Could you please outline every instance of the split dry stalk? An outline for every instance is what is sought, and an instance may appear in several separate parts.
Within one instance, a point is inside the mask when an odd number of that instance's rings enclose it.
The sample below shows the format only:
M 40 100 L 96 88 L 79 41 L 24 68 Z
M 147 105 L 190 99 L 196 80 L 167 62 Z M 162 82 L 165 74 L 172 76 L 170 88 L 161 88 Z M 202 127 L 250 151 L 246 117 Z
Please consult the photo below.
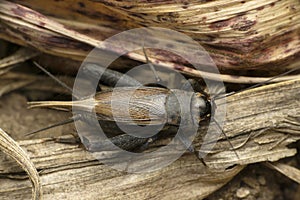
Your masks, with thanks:
M 130 174 L 114 170 L 107 166 L 101 164 L 94 156 L 77 145 L 71 145 L 56 143 L 54 139 L 49 138 L 19 141 L 22 148 L 26 149 L 31 159 L 40 173 L 44 194 L 44 199 L 79 199 L 83 198 L 88 199 L 122 199 L 126 198 L 147 199 L 151 198 L 158 199 L 171 199 L 176 197 L 181 199 L 204 198 L 221 187 L 235 176 L 248 164 L 267 161 L 274 162 L 286 157 L 294 156 L 297 152 L 295 148 L 289 148 L 288 145 L 300 140 L 300 79 L 283 82 L 253 89 L 226 98 L 227 103 L 226 122 L 224 130 L 236 148 L 239 158 L 237 158 L 224 138 L 219 141 L 213 150 L 205 159 L 208 166 L 206 167 L 193 155 L 188 153 L 169 166 L 158 171 L 142 174 Z M 1 154 L 0 159 L 0 171 L 1 175 L 0 184 L 4 186 L 0 192 L 2 199 L 23 198 L 30 197 L 27 180 L 20 179 L 21 168 Z M 287 175 L 295 180 L 299 180 L 299 170 L 293 169 L 293 173 Z M 277 164 L 277 168 L 283 172 L 287 168 Z M 235 164 L 239 164 L 231 169 L 224 169 Z

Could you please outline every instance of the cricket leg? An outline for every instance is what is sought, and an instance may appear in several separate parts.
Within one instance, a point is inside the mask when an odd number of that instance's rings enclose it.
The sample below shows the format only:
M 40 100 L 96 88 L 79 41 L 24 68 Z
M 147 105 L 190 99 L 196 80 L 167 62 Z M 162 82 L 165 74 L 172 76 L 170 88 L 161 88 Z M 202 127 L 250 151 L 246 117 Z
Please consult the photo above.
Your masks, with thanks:
M 81 144 L 81 141 L 79 135 L 78 136 L 77 132 L 74 131 L 74 132 L 69 133 L 73 136 L 72 137 L 68 137 L 60 136 L 57 138 L 55 138 L 55 140 L 57 143 L 72 144 Z
M 158 84 L 162 83 L 162 81 L 158 75 L 158 74 L 154 66 L 150 61 L 147 55 L 145 48 L 143 46 L 143 52 L 145 56 L 147 64 L 148 64 L 151 70 L 152 71 L 156 81 L 156 84 Z
M 125 74 L 109 69 L 103 67 L 99 65 L 91 63 L 88 63 L 83 66 L 83 73 L 92 81 L 100 81 L 108 85 L 109 86 L 114 87 L 117 83 L 119 87 L 124 86 L 142 86 L 142 84 L 133 78 Z
M 203 91 L 203 89 L 199 82 L 194 79 L 189 79 L 182 85 L 181 89 L 187 91 L 191 91 L 200 92 L 200 93 L 205 95 L 206 97 L 206 95 Z
M 199 152 L 195 150 L 194 145 L 192 144 L 188 145 L 190 144 L 187 144 L 187 139 L 182 137 L 182 135 L 180 134 L 178 135 L 179 137 L 180 142 L 184 145 L 189 152 L 194 154 L 197 158 L 199 160 L 203 163 L 204 166 L 207 166 L 203 158 L 199 157 Z
M 133 86 L 142 86 L 142 84 L 133 78 L 125 74 L 109 69 L 106 68 L 94 63 L 86 63 L 83 67 L 82 69 L 84 74 L 92 81 L 100 81 L 112 87 L 114 87 L 118 82 L 118 87 Z M 145 48 L 143 46 L 143 50 L 146 60 L 146 61 L 154 75 L 156 82 L 158 85 L 163 82 L 162 81 L 159 76 L 154 66 L 150 61 L 147 55 Z
M 157 134 L 149 138 L 145 138 L 147 139 L 147 141 L 143 143 L 143 144 L 138 147 L 137 151 L 140 152 L 144 151 L 144 150 L 148 149 L 149 145 L 155 141 L 159 138 Z
M 124 135 L 118 135 L 103 141 L 89 141 L 85 138 L 83 142 L 84 143 L 87 150 L 93 152 L 97 152 L 106 148 L 107 147 L 111 146 L 111 142 L 115 145 L 124 150 L 133 150 L 141 146 L 147 142 L 148 140 L 148 138 L 139 138 L 126 134 L 122 134 Z

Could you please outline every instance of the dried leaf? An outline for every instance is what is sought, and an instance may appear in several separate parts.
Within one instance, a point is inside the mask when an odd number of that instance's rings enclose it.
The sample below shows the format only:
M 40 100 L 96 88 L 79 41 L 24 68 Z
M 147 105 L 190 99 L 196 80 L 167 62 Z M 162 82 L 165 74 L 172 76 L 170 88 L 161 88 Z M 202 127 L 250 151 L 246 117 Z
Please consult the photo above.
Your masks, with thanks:
M 41 175 L 45 183 L 44 190 L 47 198 L 59 198 L 62 194 L 65 199 L 76 199 L 83 196 L 88 199 L 101 198 L 136 198 L 140 199 L 153 198 L 161 199 L 178 197 L 182 199 L 203 198 L 215 191 L 236 175 L 246 164 L 266 161 L 270 160 L 275 161 L 295 154 L 297 149 L 288 149 L 288 145 L 300 139 L 300 135 L 290 131 L 299 129 L 299 96 L 300 80 L 294 80 L 270 85 L 246 91 L 227 97 L 227 115 L 224 130 L 235 147 L 239 157 L 238 159 L 225 139 L 220 140 L 204 160 L 209 167 L 206 167 L 193 155 L 188 153 L 166 168 L 152 173 L 139 175 L 126 173 L 113 170 L 107 166 L 101 165 L 94 155 L 80 148 L 76 145 L 71 145 L 56 143 L 54 139 L 25 140 L 20 142 L 28 151 L 37 168 L 42 171 Z M 15 166 L 2 164 L 0 168 L 1 173 L 13 175 L 19 172 Z M 12 180 L 3 178 L 1 184 L 9 185 L 9 190 L 14 192 L 12 196 L 21 193 L 12 182 Z M 223 169 L 235 164 L 240 164 L 230 170 Z M 0 163 L 6 163 L 4 158 L 0 158 Z M 106 152 L 97 152 L 101 155 Z M 198 144 L 195 140 L 196 149 Z M 68 191 L 67 195 L 64 191 Z
M 243 166 L 237 166 L 228 170 L 215 171 L 207 169 L 200 161 L 191 154 L 185 156 L 164 169 L 149 173 L 139 174 L 129 174 L 112 169 L 109 166 L 103 165 L 90 153 L 75 145 L 71 145 L 56 143 L 54 139 L 45 138 L 25 141 L 20 141 L 20 144 L 26 148 L 37 168 L 41 170 L 40 175 L 43 180 L 44 199 L 55 199 L 60 198 L 62 194 L 65 199 L 82 199 L 83 196 L 86 199 L 125 199 L 146 199 L 150 198 L 159 199 L 169 199 L 176 196 L 182 199 L 187 199 L 194 198 L 201 199 L 207 196 L 221 187 L 225 184 L 244 168 Z M 0 184 L 9 185 L 8 189 L 15 192 L 9 195 L 14 196 L 21 192 L 16 185 L 12 183 L 11 179 L 5 179 L 3 174 L 14 174 L 19 172 L 14 166 L 7 168 L 0 164 L 0 169 L 2 177 Z M 0 163 L 5 162 L 4 158 L 0 156 Z M 19 182 L 24 182 L 20 179 Z
M 14 141 L 11 137 L 0 128 L 0 149 L 6 154 L 14 159 L 26 172 L 29 176 L 30 179 L 32 183 L 32 198 L 33 200 L 37 200 L 42 198 L 42 187 L 38 172 L 37 171 L 34 165 L 30 159 L 27 153 L 20 147 L 18 143 Z
M 130 2 L 109 1 L 102 2 L 76 1 L 71 5 L 65 2 L 49 2 L 37 4 L 30 1 L 14 1 L 22 4 L 22 5 L 1 0 L 0 9 L 1 28 L 0 37 L 25 45 L 34 46 L 45 52 L 78 60 L 82 60 L 90 49 L 89 45 L 96 46 L 109 37 L 121 31 L 143 26 L 154 27 L 163 27 L 182 32 L 200 42 L 211 54 L 216 64 L 224 70 L 228 69 L 241 70 L 256 69 L 274 71 L 274 65 L 278 71 L 289 67 L 296 60 L 299 52 L 299 22 L 300 17 L 299 13 L 300 3 L 293 0 L 280 1 L 274 0 L 263 2 L 255 0 L 244 2 L 215 1 L 211 2 L 198 1 L 186 3 L 180 1 L 170 2 L 136 2 L 134 5 Z M 152 59 L 160 63 L 164 63 L 173 68 L 180 68 L 189 66 L 186 61 L 175 59 L 170 55 L 161 54 L 157 51 L 153 51 Z M 138 55 L 130 54 L 130 58 L 145 61 L 143 56 L 141 60 Z M 168 39 L 173 40 L 178 39 L 169 34 Z M 190 73 L 187 67 L 183 72 Z M 106 50 L 113 50 L 106 47 L 102 47 Z M 57 12 L 53 13 L 53 7 Z M 43 15 L 37 11 L 43 11 Z M 31 9 L 24 7 L 28 5 Z

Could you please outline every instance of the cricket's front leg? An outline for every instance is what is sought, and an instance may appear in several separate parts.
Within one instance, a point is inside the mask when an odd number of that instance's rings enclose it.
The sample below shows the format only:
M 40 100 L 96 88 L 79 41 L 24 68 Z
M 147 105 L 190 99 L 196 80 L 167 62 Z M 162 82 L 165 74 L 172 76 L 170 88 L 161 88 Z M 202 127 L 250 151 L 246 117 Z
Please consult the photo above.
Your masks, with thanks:
M 203 91 L 202 87 L 198 81 L 194 79 L 189 79 L 182 85 L 181 90 L 190 91 L 198 92 L 203 93 Z

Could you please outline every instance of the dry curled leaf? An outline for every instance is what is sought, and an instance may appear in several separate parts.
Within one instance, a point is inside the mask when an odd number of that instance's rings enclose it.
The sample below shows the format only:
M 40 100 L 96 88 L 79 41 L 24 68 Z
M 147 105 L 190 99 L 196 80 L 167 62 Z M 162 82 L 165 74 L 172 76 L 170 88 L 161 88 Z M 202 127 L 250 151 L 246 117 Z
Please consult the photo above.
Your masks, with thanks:
M 224 129 L 239 156 L 238 159 L 224 138 L 218 141 L 213 151 L 209 153 L 205 159 L 207 168 L 193 155 L 188 153 L 166 168 L 155 172 L 139 175 L 116 171 L 96 160 L 95 155 L 101 155 L 106 152 L 97 152 L 92 154 L 77 146 L 57 143 L 55 139 L 46 138 L 42 139 L 20 141 L 21 146 L 25 146 L 37 168 L 42 171 L 41 176 L 46 182 L 44 188 L 46 198 L 58 198 L 63 194 L 65 199 L 76 199 L 83 195 L 86 199 L 103 198 L 113 198 L 117 197 L 146 199 L 151 198 L 171 198 L 178 197 L 182 199 L 203 198 L 215 191 L 230 180 L 248 164 L 267 161 L 276 161 L 283 158 L 292 156 L 296 154 L 296 149 L 287 146 L 299 140 L 300 135 L 290 130 L 299 130 L 299 98 L 300 79 L 292 81 L 278 83 L 246 91 L 227 97 L 227 107 L 226 122 Z M 17 172 L 15 167 L 0 166 L 2 172 L 13 174 Z M 3 183 L 8 184 L 15 194 L 19 193 L 9 179 L 2 179 Z M 223 169 L 236 164 L 240 164 L 229 170 Z M 5 162 L 1 157 L 0 162 Z M 197 140 L 195 144 L 197 150 Z M 157 187 L 153 187 L 154 182 Z M 77 194 L 79 190 L 81 195 Z M 98 188 L 102 188 L 101 192 Z M 164 193 L 161 188 L 164 188 Z
M 161 170 L 142 174 L 129 174 L 115 170 L 106 165 L 102 165 L 94 156 L 76 145 L 71 145 L 56 143 L 54 139 L 45 138 L 33 140 L 20 141 L 21 146 L 25 146 L 37 168 L 41 170 L 40 175 L 43 182 L 44 199 L 56 199 L 62 196 L 66 199 L 82 199 L 83 196 L 86 199 L 122 199 L 126 198 L 131 199 L 147 199 L 151 198 L 158 199 L 169 199 L 175 196 L 181 199 L 198 198 L 204 198 L 221 187 L 231 179 L 245 167 L 237 166 L 231 169 L 224 171 L 211 171 L 204 166 L 201 162 L 192 155 L 188 155 L 169 166 Z M 10 194 L 12 197 L 20 192 L 10 179 L 0 179 L 0 184 L 4 184 L 9 185 L 14 194 Z M 0 167 L 2 174 L 6 173 L 13 174 L 18 172 L 15 167 L 6 168 Z M 0 156 L 0 164 L 4 158 Z
M 27 173 L 32 183 L 32 199 L 34 200 L 38 200 L 42 198 L 42 187 L 39 175 L 34 165 L 30 159 L 27 153 L 20 147 L 18 143 L 14 141 L 11 137 L 0 128 L 0 149 L 6 154 L 14 159 Z
M 193 1 L 189 2 L 185 1 L 134 2 L 126 1 L 122 2 L 111 0 L 98 2 L 92 1 L 74 1 L 71 5 L 65 1 L 60 1 L 37 3 L 33 1 L 16 1 L 11 2 L 1 1 L 0 8 L 1 29 L 0 37 L 27 46 L 33 46 L 45 52 L 78 60 L 82 60 L 93 46 L 101 45 L 101 41 L 119 32 L 139 27 L 163 27 L 181 32 L 200 42 L 210 53 L 216 63 L 222 71 L 231 70 L 244 70 L 255 69 L 265 71 L 276 71 L 292 67 L 292 63 L 296 60 L 299 53 L 299 33 L 300 5 L 298 1 L 290 0 L 282 1 L 274 0 L 263 2 L 255 0 L 243 1 Z M 157 62 L 166 63 L 171 67 L 177 66 L 183 72 L 188 73 L 187 67 L 188 63 L 178 59 L 174 60 L 170 55 L 161 54 L 156 50 L 149 56 Z M 144 58 L 140 59 L 138 55 L 127 55 L 134 59 L 145 61 Z M 175 40 L 171 34 L 168 39 Z

